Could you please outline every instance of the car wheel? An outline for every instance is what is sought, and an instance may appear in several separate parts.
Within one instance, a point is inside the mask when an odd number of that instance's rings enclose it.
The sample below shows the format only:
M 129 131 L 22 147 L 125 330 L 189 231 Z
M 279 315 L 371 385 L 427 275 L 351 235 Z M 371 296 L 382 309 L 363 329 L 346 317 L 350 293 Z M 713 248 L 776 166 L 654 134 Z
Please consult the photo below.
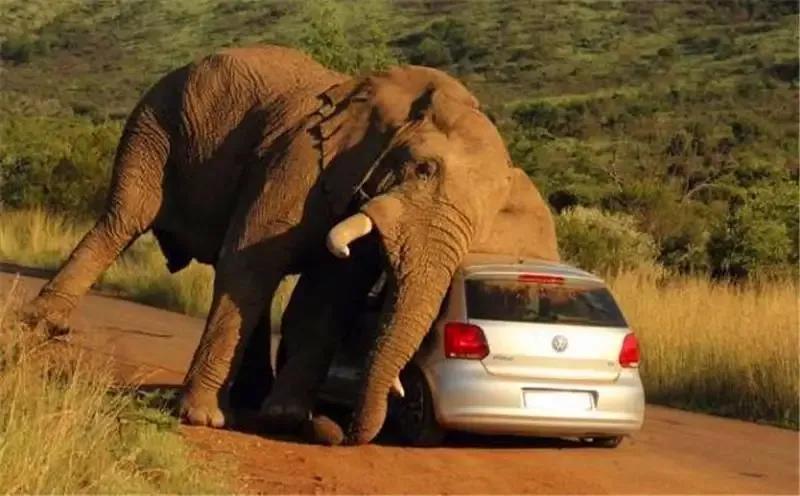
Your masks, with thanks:
M 390 414 L 391 426 L 403 443 L 414 446 L 433 446 L 441 444 L 445 436 L 445 431 L 436 421 L 432 395 L 424 375 L 417 367 L 410 366 L 401 372 L 400 377 L 405 393 L 403 399 L 395 396 L 390 397 Z
M 594 447 L 605 448 L 615 448 L 620 445 L 623 439 L 623 436 L 602 436 L 604 437 L 582 438 L 581 440 L 583 443 Z

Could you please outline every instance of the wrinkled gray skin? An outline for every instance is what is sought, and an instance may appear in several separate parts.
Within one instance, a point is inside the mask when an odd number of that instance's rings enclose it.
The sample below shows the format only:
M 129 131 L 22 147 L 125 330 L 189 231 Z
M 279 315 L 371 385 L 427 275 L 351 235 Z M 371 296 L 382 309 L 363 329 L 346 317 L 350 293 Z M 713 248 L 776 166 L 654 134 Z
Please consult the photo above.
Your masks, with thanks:
M 323 294 L 326 283 L 318 268 L 334 261 L 328 250 L 345 257 L 348 245 L 369 229 L 376 238 L 380 262 L 390 275 L 392 291 L 345 439 L 350 445 L 370 442 L 383 424 L 390 384 L 418 347 L 430 324 L 456 267 L 468 249 L 509 245 L 491 237 L 506 225 L 525 233 L 517 249 L 524 255 L 558 258 L 551 220 L 536 190 L 522 172 L 512 169 L 506 149 L 492 123 L 477 109 L 477 101 L 458 81 L 437 70 L 409 66 L 354 79 L 327 70 L 295 50 L 273 47 L 224 50 L 166 75 L 143 97 L 129 118 L 117 151 L 107 209 L 58 273 L 26 309 L 27 319 L 55 331 L 63 328 L 78 299 L 131 241 L 152 228 L 173 272 L 194 259 L 215 266 L 214 297 L 205 330 L 188 372 L 181 401 L 182 416 L 190 423 L 220 427 L 230 422 L 229 407 L 238 390 L 268 389 L 268 303 L 284 274 L 302 273 L 311 294 Z M 265 407 L 268 418 L 290 412 L 280 377 Z M 341 294 L 359 294 L 359 289 L 346 287 Z

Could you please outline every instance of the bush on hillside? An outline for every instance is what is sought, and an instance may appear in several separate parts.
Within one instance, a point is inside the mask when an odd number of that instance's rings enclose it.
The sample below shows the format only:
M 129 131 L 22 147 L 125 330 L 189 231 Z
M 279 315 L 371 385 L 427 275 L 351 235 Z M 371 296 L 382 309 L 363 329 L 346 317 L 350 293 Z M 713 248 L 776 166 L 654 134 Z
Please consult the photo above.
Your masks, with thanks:
M 567 210 L 557 216 L 556 222 L 560 251 L 563 258 L 587 270 L 604 274 L 616 273 L 622 270 L 654 265 L 656 256 L 656 247 L 652 237 L 639 231 L 634 218 L 624 214 L 606 212 L 592 208 L 576 207 Z
M 295 43 L 319 62 L 327 67 L 346 73 L 355 74 L 382 69 L 397 63 L 398 59 L 389 46 L 389 36 L 385 29 L 385 18 L 390 16 L 391 5 L 382 0 L 370 0 L 361 2 L 360 9 L 356 10 L 333 0 L 323 0 L 316 2 L 306 2 L 303 6 L 304 27 Z
M 19 64 L 21 64 L 29 62 L 36 49 L 35 41 L 31 38 L 25 37 L 19 37 L 15 38 L 10 38 L 4 41 L 0 47 L 0 58 Z
M 433 67 L 442 67 L 447 66 L 453 63 L 452 55 L 447 47 L 442 41 L 430 37 L 422 40 L 409 58 L 411 62 L 416 64 Z
M 757 188 L 737 203 L 732 204 L 726 217 L 716 228 L 711 237 L 708 250 L 711 262 L 712 276 L 724 278 L 740 279 L 755 275 L 766 276 L 785 273 L 791 266 L 795 272 L 798 261 L 797 239 L 798 235 L 798 195 L 795 187 L 784 187 L 782 188 Z
M 95 125 L 80 119 L 18 118 L 0 123 L 0 200 L 4 206 L 15 208 L 43 207 L 56 211 L 65 211 L 84 216 L 97 214 L 104 205 L 112 163 L 121 127 L 113 123 Z

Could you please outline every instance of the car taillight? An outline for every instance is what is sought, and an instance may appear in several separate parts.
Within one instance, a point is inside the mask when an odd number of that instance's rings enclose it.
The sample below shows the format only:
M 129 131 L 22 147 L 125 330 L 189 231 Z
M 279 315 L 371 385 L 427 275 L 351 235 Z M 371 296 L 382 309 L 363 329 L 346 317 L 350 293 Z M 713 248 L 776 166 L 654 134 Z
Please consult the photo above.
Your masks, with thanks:
M 448 322 L 444 326 L 445 356 L 449 358 L 476 359 L 484 359 L 489 353 L 489 347 L 482 329 L 478 326 L 470 324 L 457 322 Z
M 633 368 L 639 366 L 640 358 L 640 352 L 638 340 L 633 333 L 629 333 L 624 338 L 619 356 L 619 362 L 622 367 Z
M 518 282 L 527 283 L 532 283 L 548 285 L 560 285 L 564 283 L 564 278 L 560 276 L 543 274 L 529 273 L 523 273 L 518 276 Z

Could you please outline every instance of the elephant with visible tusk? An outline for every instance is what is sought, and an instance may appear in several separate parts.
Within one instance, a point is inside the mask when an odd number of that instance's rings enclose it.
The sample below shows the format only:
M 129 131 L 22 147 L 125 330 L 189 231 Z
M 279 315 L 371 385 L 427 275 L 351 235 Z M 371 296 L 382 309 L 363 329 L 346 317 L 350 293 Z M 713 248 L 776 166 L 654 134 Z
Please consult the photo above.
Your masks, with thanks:
M 149 229 L 154 233 L 172 271 L 181 270 L 192 258 L 215 267 L 213 303 L 186 379 L 180 405 L 183 418 L 190 423 L 220 427 L 230 422 L 231 400 L 237 387 L 258 391 L 256 401 L 271 391 L 268 341 L 269 301 L 285 274 L 300 273 L 299 294 L 290 304 L 299 313 L 312 295 L 323 295 L 331 284 L 328 270 L 354 270 L 368 275 L 340 281 L 342 304 L 326 305 L 329 312 L 342 312 L 379 269 L 388 271 L 392 291 L 368 363 L 351 424 L 346 429 L 347 444 L 369 443 L 384 422 L 388 390 L 426 333 L 457 265 L 468 250 L 498 242 L 492 232 L 522 231 L 512 249 L 530 256 L 558 258 L 550 215 L 525 173 L 513 168 L 504 144 L 492 122 L 479 110 L 476 98 L 459 82 L 441 71 L 408 65 L 354 79 L 328 70 L 298 51 L 279 47 L 254 47 L 223 50 L 169 73 L 148 91 L 129 116 L 117 150 L 106 209 L 63 266 L 25 311 L 28 320 L 55 330 L 63 329 L 79 298 L 128 244 Z M 533 218 L 513 217 L 520 190 L 544 208 Z M 362 240 L 373 266 L 363 271 L 355 249 Z M 337 264 L 335 257 L 348 257 L 349 263 Z M 302 353 L 291 361 L 303 365 Z

